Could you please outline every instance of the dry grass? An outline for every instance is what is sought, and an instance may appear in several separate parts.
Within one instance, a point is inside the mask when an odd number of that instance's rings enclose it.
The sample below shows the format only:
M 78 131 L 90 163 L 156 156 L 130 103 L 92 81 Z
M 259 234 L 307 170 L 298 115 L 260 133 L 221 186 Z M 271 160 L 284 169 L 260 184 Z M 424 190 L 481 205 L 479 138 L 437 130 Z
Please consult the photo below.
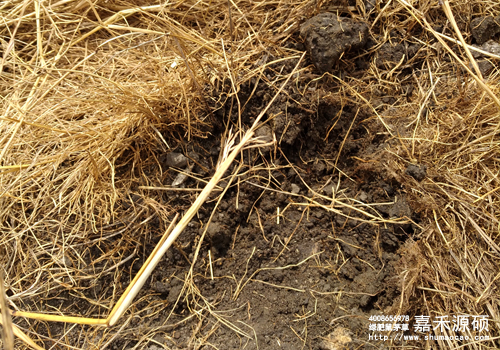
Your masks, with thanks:
M 91 315 L 106 315 L 126 285 L 121 285 L 121 266 L 138 255 L 136 246 L 155 231 L 164 230 L 178 208 L 170 207 L 167 194 L 155 189 L 163 183 L 162 176 L 150 170 L 159 165 L 157 155 L 190 140 L 206 138 L 215 118 L 210 107 L 233 103 L 240 112 L 244 105 L 235 94 L 250 79 L 261 76 L 263 69 L 274 62 L 261 59 L 274 56 L 276 60 L 297 59 L 301 54 L 283 45 L 297 30 L 300 23 L 326 4 L 306 0 L 302 2 L 235 2 L 219 1 L 182 1 L 168 4 L 110 1 L 84 2 L 40 2 L 27 0 L 0 3 L 1 76 L 0 159 L 0 263 L 4 268 L 9 307 L 21 310 L 31 309 L 60 314 L 76 309 L 59 302 L 47 305 L 49 299 L 70 295 L 86 304 Z M 457 31 L 447 22 L 452 14 L 465 41 L 470 43 L 470 20 L 473 15 L 500 15 L 500 5 L 493 1 L 451 1 L 449 14 L 434 2 L 399 0 L 376 5 L 370 25 L 375 44 L 372 55 L 385 43 L 406 40 L 419 45 L 416 57 L 384 68 L 372 62 L 362 77 L 329 80 L 342 81 L 335 90 L 321 91 L 324 76 L 314 97 L 329 100 L 343 99 L 355 103 L 378 119 L 391 139 L 385 152 L 374 156 L 389 174 L 404 184 L 413 207 L 422 217 L 422 232 L 404 248 L 407 253 L 401 263 L 402 296 L 398 311 L 404 314 L 452 315 L 456 314 L 489 315 L 490 337 L 500 333 L 500 278 L 499 131 L 500 125 L 498 72 L 483 78 L 469 61 L 471 56 L 451 41 L 440 41 L 434 27 L 443 26 L 443 34 L 458 40 Z M 72 332 L 74 325 L 61 325 L 55 335 L 51 325 L 28 320 L 20 325 L 41 344 L 47 337 L 59 344 L 105 349 L 114 338 L 135 332 L 128 326 L 132 316 L 112 330 L 85 327 Z M 341 198 L 329 206 L 314 202 L 321 194 L 303 204 L 324 206 L 327 211 L 345 207 L 362 213 L 367 220 L 378 220 L 374 212 L 350 199 Z M 196 313 L 218 316 L 192 283 L 187 283 Z M 114 295 L 109 299 L 91 298 L 83 292 L 107 275 L 113 275 L 116 286 L 103 286 L 101 295 Z M 429 176 L 420 183 L 403 175 L 408 163 L 427 164 Z M 139 344 L 170 328 L 165 326 L 142 330 Z M 494 342 L 475 342 L 465 345 L 471 349 L 496 348 Z M 421 61 L 420 69 L 404 75 L 402 72 L 417 59 Z M 361 7 L 353 10 L 353 17 L 364 19 L 371 15 Z M 395 97 L 391 106 L 379 104 L 381 95 Z M 147 313 L 158 313 L 166 306 L 152 303 Z M 266 81 L 277 88 L 286 77 L 278 74 L 276 81 Z M 462 343 L 437 344 L 442 348 L 458 348 Z M 226 126 L 225 138 L 229 138 L 230 122 L 222 121 Z M 413 92 L 403 97 L 408 85 L 415 86 Z M 238 328 L 233 330 L 248 337 L 249 333 Z M 221 316 L 217 321 L 232 328 Z M 185 197 L 192 201 L 195 195 L 189 192 Z M 138 319 L 146 315 L 135 309 Z
M 497 336 L 500 329 L 500 301 L 498 297 L 500 256 L 499 237 L 500 200 L 498 172 L 499 167 L 500 117 L 498 98 L 500 94 L 498 69 L 482 80 L 481 73 L 469 66 L 469 56 L 455 44 L 444 42 L 431 26 L 442 22 L 448 1 L 442 8 L 423 3 L 414 5 L 417 9 L 401 0 L 380 17 L 396 27 L 411 27 L 421 23 L 424 31 L 419 38 L 428 38 L 424 42 L 439 42 L 433 45 L 425 44 L 421 54 L 425 59 L 424 69 L 413 74 L 412 79 L 417 88 L 407 103 L 396 103 L 397 107 L 387 122 L 399 133 L 389 150 L 388 167 L 402 174 L 409 163 L 425 164 L 428 168 L 428 177 L 420 183 L 412 179 L 406 186 L 407 194 L 423 219 L 423 229 L 415 243 L 408 242 L 402 262 L 402 285 L 401 312 L 415 314 L 415 305 L 421 305 L 416 314 L 438 316 L 463 314 L 468 315 L 488 315 L 490 341 L 449 342 L 437 341 L 438 348 L 459 348 L 484 349 L 497 348 Z M 471 32 L 467 25 L 472 15 L 499 15 L 500 9 L 497 2 L 452 2 L 448 18 L 453 15 L 463 35 Z M 448 36 L 459 39 L 452 25 L 448 24 Z M 424 12 L 429 22 L 425 23 Z M 478 335 L 470 332 L 463 335 Z

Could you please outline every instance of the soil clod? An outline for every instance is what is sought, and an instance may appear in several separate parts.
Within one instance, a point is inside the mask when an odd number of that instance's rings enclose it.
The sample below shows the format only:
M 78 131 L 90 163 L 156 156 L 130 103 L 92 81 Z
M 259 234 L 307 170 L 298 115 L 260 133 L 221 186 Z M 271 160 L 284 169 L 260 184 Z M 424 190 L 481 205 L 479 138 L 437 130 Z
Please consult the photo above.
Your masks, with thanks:
M 500 34 L 500 16 L 494 17 L 489 16 L 485 17 L 480 17 L 474 18 L 471 22 L 471 33 L 473 37 L 478 45 L 482 45 L 489 40 Z
M 425 165 L 420 165 L 410 164 L 405 171 L 406 174 L 411 176 L 418 181 L 422 181 L 426 176 L 426 172 L 427 168 Z
M 300 29 L 300 34 L 305 40 L 306 47 L 315 66 L 322 73 L 330 71 L 339 60 L 342 54 L 349 50 L 355 51 L 361 49 L 366 45 L 368 36 L 368 26 L 364 23 L 358 22 L 346 17 L 340 17 L 335 14 L 327 12 L 318 15 L 310 19 L 303 24 Z

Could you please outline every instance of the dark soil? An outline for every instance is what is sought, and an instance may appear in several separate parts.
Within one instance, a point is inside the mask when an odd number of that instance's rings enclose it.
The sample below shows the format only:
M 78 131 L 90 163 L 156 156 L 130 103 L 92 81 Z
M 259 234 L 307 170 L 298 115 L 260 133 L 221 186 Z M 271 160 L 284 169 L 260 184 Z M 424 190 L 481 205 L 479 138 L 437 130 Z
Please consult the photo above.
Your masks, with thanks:
M 201 320 L 198 338 L 202 337 L 214 327 L 215 331 L 207 341 L 218 349 L 303 349 L 331 349 L 329 334 L 341 328 L 351 339 L 351 348 L 362 348 L 367 340 L 369 315 L 394 312 L 399 304 L 396 266 L 400 258 L 397 250 L 414 233 L 411 225 L 374 225 L 343 216 L 366 218 L 347 208 L 337 208 L 338 213 L 318 207 L 292 204 L 308 202 L 301 196 L 315 197 L 307 186 L 328 197 L 355 198 L 366 203 L 395 203 L 376 207 L 383 217 L 413 217 L 398 182 L 383 170 L 376 161 L 360 164 L 352 159 L 376 159 L 378 150 L 383 149 L 383 138 L 377 136 L 380 127 L 362 111 L 356 113 L 355 106 L 344 107 L 342 115 L 336 119 L 340 106 L 320 105 L 318 116 L 304 111 L 290 115 L 295 126 L 293 136 L 284 137 L 280 149 L 283 154 L 274 157 L 273 150 L 249 152 L 249 160 L 273 162 L 276 167 L 270 174 L 268 170 L 255 170 L 240 179 L 239 185 L 231 185 L 209 225 L 195 272 L 194 283 L 198 290 L 197 295 L 181 293 L 195 248 L 214 206 L 213 201 L 205 205 L 179 240 L 177 249 L 169 251 L 142 293 L 168 305 L 165 309 L 152 317 L 137 318 L 131 321 L 134 327 L 161 327 L 173 307 L 174 311 L 167 324 L 175 324 L 189 315 L 189 309 L 203 309 L 211 302 L 220 320 L 211 315 Z M 191 337 L 200 319 L 193 319 L 173 329 L 172 338 L 161 337 L 156 340 L 173 348 L 183 349 L 193 345 Z M 337 166 L 347 175 L 340 178 L 334 170 L 334 163 L 342 142 L 348 136 Z M 128 348 L 136 344 L 136 339 L 121 339 L 114 344 L 116 349 Z M 206 166 L 217 159 L 209 153 L 201 154 L 201 148 L 193 147 Z M 286 118 L 283 122 L 273 124 L 277 139 L 281 138 L 280 126 L 289 122 Z M 219 141 L 215 138 L 203 145 L 210 150 L 217 147 Z M 262 100 L 255 98 L 249 104 L 260 111 Z M 250 121 L 254 108 L 249 107 L 244 119 Z M 323 198 L 315 198 L 323 205 L 330 204 Z M 212 260 L 212 278 L 208 259 Z M 355 115 L 354 126 L 348 131 Z

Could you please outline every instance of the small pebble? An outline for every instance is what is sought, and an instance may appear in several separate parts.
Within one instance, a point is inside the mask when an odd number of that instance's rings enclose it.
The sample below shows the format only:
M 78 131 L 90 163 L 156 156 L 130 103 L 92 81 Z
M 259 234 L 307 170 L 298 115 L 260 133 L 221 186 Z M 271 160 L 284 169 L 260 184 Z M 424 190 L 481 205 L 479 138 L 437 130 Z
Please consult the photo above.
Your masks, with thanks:
M 187 164 L 187 157 L 180 153 L 175 152 L 171 152 L 167 154 L 166 161 L 166 165 L 170 167 L 174 167 L 181 168 L 186 166 Z

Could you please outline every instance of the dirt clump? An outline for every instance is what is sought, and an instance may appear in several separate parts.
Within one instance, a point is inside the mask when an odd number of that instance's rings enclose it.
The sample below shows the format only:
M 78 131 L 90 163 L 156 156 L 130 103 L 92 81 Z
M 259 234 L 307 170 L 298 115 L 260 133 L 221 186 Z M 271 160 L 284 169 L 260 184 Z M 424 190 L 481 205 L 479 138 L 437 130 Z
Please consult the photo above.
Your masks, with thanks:
M 349 50 L 355 51 L 361 49 L 366 45 L 368 37 L 368 26 L 364 23 L 345 17 L 340 17 L 332 13 L 326 12 L 311 18 L 301 25 L 300 30 L 300 34 L 305 40 L 306 47 L 317 69 L 322 73 L 330 71 L 339 60 L 342 54 Z
M 426 172 L 427 168 L 425 165 L 422 165 L 410 164 L 405 171 L 406 174 L 411 176 L 418 181 L 422 181 L 426 176 Z
M 477 44 L 481 45 L 485 43 L 489 40 L 500 34 L 500 16 L 494 17 L 489 16 L 485 17 L 478 17 L 474 18 L 471 22 L 471 33 Z
M 483 76 L 487 76 L 490 71 L 498 64 L 498 59 L 495 60 L 491 57 L 489 57 L 483 53 L 477 51 L 473 51 L 472 54 L 477 60 L 477 64 Z M 481 45 L 475 45 L 480 49 L 495 55 L 500 56 L 500 43 L 493 40 L 489 40 Z

